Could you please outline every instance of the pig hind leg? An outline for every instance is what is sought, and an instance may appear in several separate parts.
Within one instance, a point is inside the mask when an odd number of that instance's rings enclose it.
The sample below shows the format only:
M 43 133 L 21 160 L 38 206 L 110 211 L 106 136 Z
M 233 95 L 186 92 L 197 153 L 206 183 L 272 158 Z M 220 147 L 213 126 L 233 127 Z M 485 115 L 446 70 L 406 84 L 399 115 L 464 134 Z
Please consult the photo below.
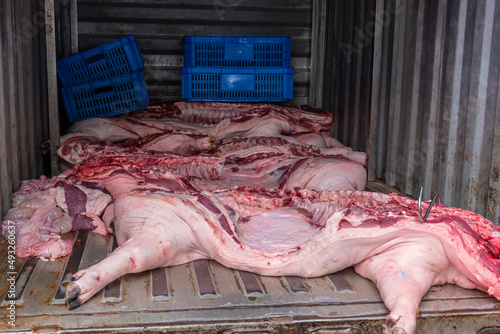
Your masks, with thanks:
M 67 305 L 69 309 L 73 309 L 81 305 L 112 281 L 128 273 L 136 273 L 162 266 L 161 259 L 155 250 L 158 247 L 151 247 L 151 242 L 147 240 L 145 241 L 138 238 L 131 238 L 110 254 L 111 255 L 95 265 L 80 271 L 73 275 L 76 280 L 68 285 L 65 292 Z
M 386 306 L 390 311 L 386 318 L 383 333 L 405 333 L 410 334 L 415 332 L 417 317 L 421 300 L 424 295 L 432 285 L 445 283 L 449 271 L 453 269 L 449 262 L 441 245 L 438 240 L 428 236 L 426 240 L 405 240 L 391 249 L 369 258 L 355 266 L 356 273 L 374 281 Z

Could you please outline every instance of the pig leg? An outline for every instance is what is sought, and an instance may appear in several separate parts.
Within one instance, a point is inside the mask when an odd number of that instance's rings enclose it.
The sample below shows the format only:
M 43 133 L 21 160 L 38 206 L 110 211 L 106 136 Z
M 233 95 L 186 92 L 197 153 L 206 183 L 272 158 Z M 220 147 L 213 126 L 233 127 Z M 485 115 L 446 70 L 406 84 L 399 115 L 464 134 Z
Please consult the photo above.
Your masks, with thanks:
M 98 263 L 73 275 L 76 280 L 68 285 L 65 292 L 67 305 L 70 310 L 79 306 L 85 302 L 109 283 L 117 278 L 129 273 L 136 273 L 163 266 L 166 259 L 164 254 L 170 250 L 165 241 L 147 239 L 139 237 L 130 238 L 122 245 L 110 254 L 110 256 Z
M 374 281 L 389 312 L 383 327 L 383 333 L 400 333 L 411 334 L 415 332 L 417 317 L 421 300 L 424 295 L 432 285 L 447 283 L 450 272 L 454 272 L 438 239 L 427 236 L 401 242 L 396 240 L 392 248 L 367 259 L 355 266 L 356 272 L 361 275 Z

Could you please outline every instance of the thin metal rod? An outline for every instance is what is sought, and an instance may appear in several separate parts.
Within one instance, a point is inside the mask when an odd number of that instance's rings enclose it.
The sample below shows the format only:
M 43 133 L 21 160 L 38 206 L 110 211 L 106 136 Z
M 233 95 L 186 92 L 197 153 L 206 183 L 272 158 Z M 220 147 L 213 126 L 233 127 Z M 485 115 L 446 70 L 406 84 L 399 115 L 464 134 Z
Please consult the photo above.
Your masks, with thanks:
M 434 195 L 431 202 L 428 207 L 424 216 L 422 218 L 422 203 L 423 187 L 421 187 L 420 190 L 420 192 L 418 200 L 418 215 L 421 222 L 425 222 L 427 218 L 431 211 L 432 207 L 436 201 L 437 199 L 437 203 L 440 204 L 441 204 L 440 200 L 440 196 L 437 194 Z
M 422 216 L 421 205 L 422 201 L 423 187 L 421 187 L 420 190 L 420 192 L 418 200 L 418 215 L 421 222 L 423 222 L 425 221 Z
M 439 196 L 438 194 L 435 194 L 430 204 L 429 205 L 429 206 L 423 219 L 424 223 L 425 222 L 427 218 L 430 213 L 431 209 L 434 204 L 436 200 Z

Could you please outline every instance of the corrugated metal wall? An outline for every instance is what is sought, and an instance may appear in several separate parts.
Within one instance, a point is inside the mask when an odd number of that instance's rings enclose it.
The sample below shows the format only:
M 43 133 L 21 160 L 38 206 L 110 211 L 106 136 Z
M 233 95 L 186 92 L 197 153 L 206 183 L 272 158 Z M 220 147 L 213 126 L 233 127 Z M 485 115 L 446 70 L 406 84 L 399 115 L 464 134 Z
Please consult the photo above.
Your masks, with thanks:
M 327 8 L 326 36 L 327 40 L 326 57 L 323 89 L 323 99 L 321 107 L 333 113 L 335 122 L 332 135 L 346 145 L 358 151 L 366 151 L 369 131 L 372 63 L 372 50 L 375 24 L 375 0 L 362 0 L 360 1 L 329 1 Z
M 422 1 L 400 0 L 377 0 L 376 11 L 385 17 L 383 24 L 375 24 L 373 63 L 373 81 L 369 151 L 369 176 L 370 180 L 379 179 L 417 197 L 420 187 L 424 187 L 424 198 L 429 199 L 433 194 L 439 193 L 444 204 L 466 208 L 484 215 L 496 223 L 500 223 L 500 95 L 499 91 L 500 59 L 500 0 L 430 0 Z
M 18 189 L 22 179 L 38 178 L 44 171 L 44 165 L 50 164 L 49 157 L 42 154 L 42 143 L 49 139 L 47 115 L 45 57 L 45 16 L 43 1 L 20 1 L 0 0 L 0 146 L 0 213 L 4 214 L 10 207 L 11 197 L 12 192 Z
M 78 0 L 78 49 L 82 51 L 128 34 L 136 34 L 145 62 L 144 70 L 150 98 L 158 98 L 177 99 L 181 97 L 181 68 L 183 64 L 183 35 L 241 35 L 288 36 L 292 37 L 292 65 L 294 69 L 294 102 L 300 104 L 308 103 L 310 75 L 313 1 L 263 0 L 104 0 Z

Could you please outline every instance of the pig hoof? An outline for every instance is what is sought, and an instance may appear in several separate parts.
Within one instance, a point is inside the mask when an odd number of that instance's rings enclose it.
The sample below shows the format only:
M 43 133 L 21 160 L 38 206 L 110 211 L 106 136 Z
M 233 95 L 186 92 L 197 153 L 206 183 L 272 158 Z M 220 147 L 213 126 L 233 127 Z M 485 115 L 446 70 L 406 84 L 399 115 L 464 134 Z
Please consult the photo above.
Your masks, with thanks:
M 67 306 L 69 310 L 71 310 L 81 305 L 81 300 L 77 297 L 79 297 L 81 291 L 79 286 L 78 285 L 74 283 L 69 283 L 66 289 L 65 296 Z
M 406 330 L 402 329 L 404 328 L 395 327 L 397 328 L 392 328 L 391 332 L 389 333 L 394 334 L 407 334 Z
M 208 139 L 209 147 L 209 151 L 213 151 L 217 149 L 217 146 L 216 141 L 214 136 L 209 136 Z
M 390 316 L 388 316 L 383 326 L 383 333 L 386 334 L 408 334 L 406 330 L 401 327 L 396 327 L 397 322 L 401 319 L 401 315 L 399 318 L 395 319 Z
M 315 153 L 320 153 L 321 151 L 319 147 L 315 145 L 309 145 L 308 150 L 309 150 Z

